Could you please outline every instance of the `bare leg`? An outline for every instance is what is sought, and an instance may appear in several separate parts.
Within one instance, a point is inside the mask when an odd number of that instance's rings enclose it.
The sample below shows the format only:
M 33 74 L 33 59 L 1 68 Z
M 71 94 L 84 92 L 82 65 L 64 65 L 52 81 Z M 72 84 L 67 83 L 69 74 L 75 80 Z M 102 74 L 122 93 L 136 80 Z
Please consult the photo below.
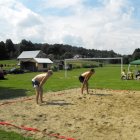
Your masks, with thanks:
M 43 88 L 40 88 L 40 102 L 43 103 Z
M 39 89 L 37 87 L 36 89 L 36 103 L 38 104 L 39 93 Z
M 85 84 L 82 83 L 81 88 L 81 93 L 83 94 L 84 89 L 85 85 Z
M 87 94 L 89 94 L 88 89 L 88 82 L 86 82 L 86 88 Z

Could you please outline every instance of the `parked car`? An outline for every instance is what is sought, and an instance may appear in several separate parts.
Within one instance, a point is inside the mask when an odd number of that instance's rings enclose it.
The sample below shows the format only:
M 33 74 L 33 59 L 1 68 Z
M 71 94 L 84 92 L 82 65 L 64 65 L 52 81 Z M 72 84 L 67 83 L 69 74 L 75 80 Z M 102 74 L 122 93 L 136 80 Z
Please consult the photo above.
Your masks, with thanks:
M 25 72 L 21 69 L 19 68 L 18 68 L 12 68 L 11 70 L 10 68 L 9 74 L 21 74 Z

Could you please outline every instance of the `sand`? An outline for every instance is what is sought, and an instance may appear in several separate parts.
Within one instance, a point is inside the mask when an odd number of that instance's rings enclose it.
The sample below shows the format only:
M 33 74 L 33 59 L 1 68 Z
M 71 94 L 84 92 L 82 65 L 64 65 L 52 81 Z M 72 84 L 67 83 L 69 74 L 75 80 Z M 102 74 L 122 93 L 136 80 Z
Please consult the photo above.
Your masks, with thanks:
M 0 125 L 0 129 L 3 129 L 9 131 L 14 131 L 21 134 L 25 136 L 30 136 L 37 139 L 44 140 L 54 140 L 59 139 L 50 134 L 56 134 L 64 137 L 64 139 L 69 138 L 75 138 L 75 140 L 140 140 L 140 92 L 138 91 L 115 90 L 99 89 L 90 89 L 90 95 L 80 95 L 80 89 L 72 89 L 58 92 L 48 92 L 44 94 L 44 103 L 40 106 L 35 105 L 35 96 L 23 98 L 18 98 L 10 100 L 0 100 L 0 122 L 8 122 L 13 124 L 17 126 L 24 126 L 29 127 L 36 128 L 41 132 L 35 132 L 23 130 L 12 126 Z M 8 102 L 14 102 L 10 104 L 1 104 Z M 30 98 L 32 100 L 25 100 Z

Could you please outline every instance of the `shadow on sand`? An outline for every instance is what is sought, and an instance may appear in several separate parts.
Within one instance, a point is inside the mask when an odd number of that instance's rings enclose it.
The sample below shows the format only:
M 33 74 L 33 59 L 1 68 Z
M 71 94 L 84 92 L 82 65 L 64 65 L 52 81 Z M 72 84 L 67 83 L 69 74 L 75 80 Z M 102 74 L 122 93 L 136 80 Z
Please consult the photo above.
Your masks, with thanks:
M 91 93 L 90 95 L 99 96 L 112 96 L 112 94 L 107 94 L 95 93 L 96 94 Z
M 64 100 L 53 100 L 48 102 L 47 100 L 46 105 L 57 105 L 62 106 L 71 105 L 75 105 L 71 103 L 68 103 Z
M 27 90 L 21 89 L 16 89 L 9 87 L 0 87 L 0 100 L 9 99 L 20 97 L 27 96 L 26 91 L 27 93 Z

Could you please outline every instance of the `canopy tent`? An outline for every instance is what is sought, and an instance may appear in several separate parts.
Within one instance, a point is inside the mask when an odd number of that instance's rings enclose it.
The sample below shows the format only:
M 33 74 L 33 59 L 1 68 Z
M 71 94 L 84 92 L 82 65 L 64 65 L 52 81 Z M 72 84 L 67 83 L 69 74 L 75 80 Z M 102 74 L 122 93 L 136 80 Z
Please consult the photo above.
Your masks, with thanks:
M 135 66 L 138 71 L 138 67 L 136 66 L 140 65 L 140 59 L 132 61 L 129 63 L 128 69 L 128 73 L 130 71 L 130 67 L 131 65 L 135 65 Z
M 138 65 L 140 65 L 140 59 L 137 60 L 131 61 L 129 64 L 128 69 L 128 73 L 132 71 L 130 71 L 130 66 L 133 65 L 135 65 L 135 69 L 134 73 L 136 76 L 139 70 L 138 69 Z
M 140 59 L 136 60 L 135 60 L 131 62 L 130 61 L 130 65 L 140 65 Z

